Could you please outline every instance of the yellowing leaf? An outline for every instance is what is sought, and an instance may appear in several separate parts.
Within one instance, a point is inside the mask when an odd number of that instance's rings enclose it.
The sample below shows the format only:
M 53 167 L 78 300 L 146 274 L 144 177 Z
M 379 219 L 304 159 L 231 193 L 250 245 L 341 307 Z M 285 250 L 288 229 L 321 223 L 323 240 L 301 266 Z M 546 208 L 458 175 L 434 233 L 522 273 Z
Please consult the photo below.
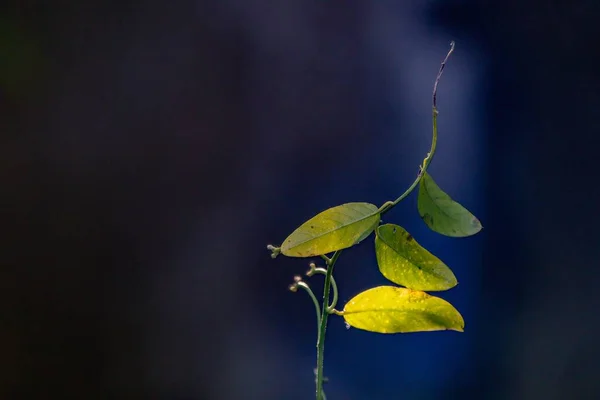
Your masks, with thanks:
M 429 174 L 425 173 L 420 182 L 418 198 L 418 210 L 421 217 L 426 224 L 433 230 L 443 235 L 455 237 L 464 237 L 473 235 L 479 232 L 482 228 L 480 221 L 472 214 L 460 204 L 451 199 L 449 195 L 442 191 L 434 181 Z
M 290 257 L 308 257 L 326 254 L 335 251 L 351 247 L 365 238 L 373 231 L 380 221 L 380 216 L 377 212 L 378 207 L 369 203 L 349 203 L 334 207 L 320 213 L 303 224 L 290 235 L 285 240 L 281 247 L 281 253 Z
M 380 271 L 386 278 L 395 283 L 411 289 L 429 291 L 447 290 L 457 285 L 457 280 L 453 273 L 443 262 L 417 243 L 415 239 L 402 227 L 391 224 L 387 224 L 378 227 L 376 231 L 375 246 L 377 260 Z
M 432 296 L 424 292 L 390 286 L 380 286 L 362 292 L 349 301 L 341 314 L 349 325 L 359 329 L 380 333 L 401 333 L 425 331 L 452 330 L 463 332 L 464 327 L 464 320 L 458 311 L 448 302 L 440 298 Z

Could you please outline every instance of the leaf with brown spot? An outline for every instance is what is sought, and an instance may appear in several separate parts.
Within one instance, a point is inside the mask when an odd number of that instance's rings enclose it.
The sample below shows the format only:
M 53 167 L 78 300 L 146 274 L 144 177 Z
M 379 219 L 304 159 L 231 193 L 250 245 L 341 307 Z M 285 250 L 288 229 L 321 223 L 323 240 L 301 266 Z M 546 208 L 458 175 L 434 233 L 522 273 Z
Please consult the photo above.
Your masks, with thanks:
M 376 231 L 375 246 L 377 260 L 380 271 L 386 278 L 395 283 L 415 290 L 436 291 L 446 290 L 456 286 L 457 281 L 452 271 L 438 258 L 424 248 L 402 227 L 394 224 L 386 224 L 378 227 Z
M 380 333 L 401 333 L 425 331 L 452 330 L 462 332 L 464 328 L 464 320 L 460 313 L 448 302 L 438 297 L 432 296 L 424 292 L 390 286 L 381 286 L 370 289 L 358 294 L 347 303 L 340 314 L 350 326 L 360 329 Z

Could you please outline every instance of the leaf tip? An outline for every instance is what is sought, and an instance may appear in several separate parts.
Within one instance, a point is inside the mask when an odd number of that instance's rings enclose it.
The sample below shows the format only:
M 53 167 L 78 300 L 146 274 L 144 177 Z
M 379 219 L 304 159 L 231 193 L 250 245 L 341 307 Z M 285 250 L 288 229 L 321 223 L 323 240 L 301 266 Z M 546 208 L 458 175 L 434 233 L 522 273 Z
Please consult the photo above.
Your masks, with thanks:
M 454 331 L 463 333 L 464 331 L 465 323 L 464 319 L 457 310 L 458 315 L 457 324 L 453 327 L 449 329 Z

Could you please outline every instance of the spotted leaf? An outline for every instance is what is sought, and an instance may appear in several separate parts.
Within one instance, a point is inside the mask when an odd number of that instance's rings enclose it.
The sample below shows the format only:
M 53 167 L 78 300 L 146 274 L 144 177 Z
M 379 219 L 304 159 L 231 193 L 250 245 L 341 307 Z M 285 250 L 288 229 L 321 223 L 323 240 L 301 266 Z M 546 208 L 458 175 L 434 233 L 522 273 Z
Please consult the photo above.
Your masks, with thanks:
M 334 207 L 320 213 L 303 224 L 287 237 L 281 247 L 281 253 L 290 257 L 308 257 L 321 255 L 353 246 L 368 236 L 379 223 L 380 217 L 377 206 L 369 203 L 349 203 Z
M 460 313 L 448 302 L 440 298 L 432 296 L 424 292 L 409 289 L 390 286 L 380 286 L 365 291 L 352 298 L 345 306 L 343 311 L 339 313 L 350 326 L 363 330 L 380 333 L 401 333 L 425 331 L 452 330 L 462 332 L 464 328 L 464 320 Z
M 420 245 L 404 228 L 393 224 L 387 224 L 378 227 L 376 231 L 375 246 L 377 260 L 380 271 L 386 278 L 395 283 L 415 290 L 434 291 L 446 290 L 456 286 L 457 282 L 455 275 L 443 262 Z

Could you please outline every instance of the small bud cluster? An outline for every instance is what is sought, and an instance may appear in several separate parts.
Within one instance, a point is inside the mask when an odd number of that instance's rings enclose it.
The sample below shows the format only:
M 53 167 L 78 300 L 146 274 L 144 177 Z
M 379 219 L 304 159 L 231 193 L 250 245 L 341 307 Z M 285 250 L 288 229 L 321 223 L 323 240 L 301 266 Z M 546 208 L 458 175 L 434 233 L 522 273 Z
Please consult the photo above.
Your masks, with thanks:
M 272 251 L 271 258 L 275 259 L 281 252 L 281 248 L 280 247 L 276 247 L 272 245 L 268 244 L 270 245 L 267 245 L 267 250 Z

